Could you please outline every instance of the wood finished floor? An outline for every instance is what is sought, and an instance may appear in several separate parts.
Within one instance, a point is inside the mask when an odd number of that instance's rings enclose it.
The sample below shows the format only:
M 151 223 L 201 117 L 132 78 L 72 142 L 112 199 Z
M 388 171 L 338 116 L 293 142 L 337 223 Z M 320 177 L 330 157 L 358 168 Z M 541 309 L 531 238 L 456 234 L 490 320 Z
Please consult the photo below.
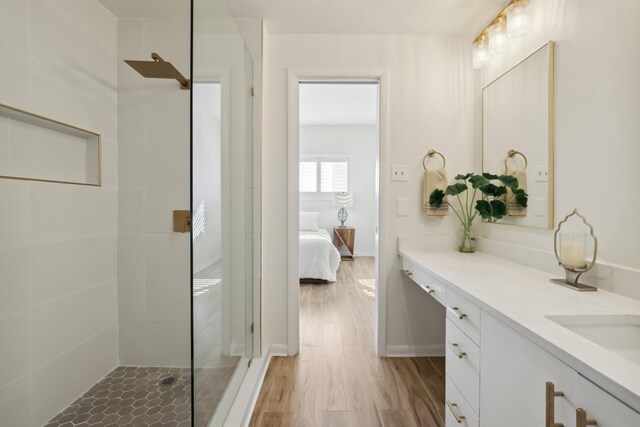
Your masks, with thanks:
M 444 427 L 445 365 L 444 358 L 379 358 L 374 353 L 374 260 L 370 257 L 360 257 L 353 261 L 343 261 L 340 266 L 336 283 L 324 284 L 302 284 L 300 298 L 301 353 L 293 357 L 274 357 L 269 367 L 250 423 L 251 427 L 302 427 L 311 426 L 334 427 L 373 427 L 377 426 L 410 427 L 415 426 Z

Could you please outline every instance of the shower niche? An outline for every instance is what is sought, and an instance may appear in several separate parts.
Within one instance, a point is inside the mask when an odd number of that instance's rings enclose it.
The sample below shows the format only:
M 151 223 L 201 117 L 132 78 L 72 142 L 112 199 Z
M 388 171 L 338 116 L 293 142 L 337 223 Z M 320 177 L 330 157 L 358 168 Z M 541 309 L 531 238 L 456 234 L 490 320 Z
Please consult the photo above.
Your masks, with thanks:
M 0 178 L 95 186 L 101 186 L 101 146 L 99 134 L 12 107 L 0 103 Z

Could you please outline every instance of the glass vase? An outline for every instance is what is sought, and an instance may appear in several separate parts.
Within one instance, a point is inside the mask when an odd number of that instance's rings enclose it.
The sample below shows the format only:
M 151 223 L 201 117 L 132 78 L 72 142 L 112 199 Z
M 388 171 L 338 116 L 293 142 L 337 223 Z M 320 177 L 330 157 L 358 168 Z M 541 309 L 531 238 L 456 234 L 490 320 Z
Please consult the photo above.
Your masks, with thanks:
M 471 234 L 471 224 L 464 224 L 462 230 L 460 239 L 459 252 L 466 253 L 471 253 L 475 252 L 475 244 L 474 239 Z

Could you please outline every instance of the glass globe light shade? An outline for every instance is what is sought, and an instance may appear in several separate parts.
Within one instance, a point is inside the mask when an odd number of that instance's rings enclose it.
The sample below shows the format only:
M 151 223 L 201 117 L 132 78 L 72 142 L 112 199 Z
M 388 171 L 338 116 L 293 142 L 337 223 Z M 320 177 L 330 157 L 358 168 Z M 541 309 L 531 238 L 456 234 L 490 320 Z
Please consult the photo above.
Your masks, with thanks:
M 501 54 L 509 50 L 506 21 L 505 17 L 501 16 L 496 18 L 495 22 L 490 26 L 488 31 L 489 35 L 489 47 L 491 55 Z
M 483 34 L 476 39 L 473 44 L 472 48 L 473 68 L 478 69 L 482 68 L 489 62 L 490 56 L 487 36 Z
M 530 29 L 530 17 L 528 12 L 529 0 L 517 0 L 509 6 L 506 11 L 507 17 L 507 33 L 509 38 L 514 38 L 526 35 Z

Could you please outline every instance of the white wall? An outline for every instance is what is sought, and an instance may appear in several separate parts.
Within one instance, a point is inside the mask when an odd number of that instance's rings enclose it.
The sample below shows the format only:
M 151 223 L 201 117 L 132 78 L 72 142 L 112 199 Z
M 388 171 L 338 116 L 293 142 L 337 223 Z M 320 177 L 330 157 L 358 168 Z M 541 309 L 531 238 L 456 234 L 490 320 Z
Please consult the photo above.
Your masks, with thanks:
M 172 62 L 183 75 L 189 76 L 190 42 L 190 23 L 188 19 L 118 19 L 118 153 L 119 203 L 118 228 L 119 328 L 120 360 L 122 365 L 166 366 L 188 366 L 190 358 L 190 316 L 189 309 L 190 287 L 190 239 L 188 233 L 176 233 L 172 231 L 172 211 L 189 209 L 189 152 L 189 91 L 181 90 L 176 80 L 144 79 L 123 61 L 127 59 L 150 60 L 150 52 L 157 52 L 167 61 Z
M 287 344 L 287 202 L 286 189 L 288 184 L 287 161 L 287 68 L 309 69 L 372 68 L 389 70 L 389 148 L 387 154 L 391 163 L 408 165 L 408 182 L 389 183 L 389 205 L 381 207 L 390 220 L 386 230 L 382 230 L 389 245 L 380 249 L 387 266 L 386 279 L 388 284 L 387 327 L 388 351 L 428 350 L 432 344 L 442 345 L 444 337 L 444 318 L 442 309 L 412 283 L 401 276 L 397 253 L 397 236 L 445 234 L 455 229 L 456 224 L 453 218 L 431 220 L 423 217 L 421 210 L 422 157 L 430 147 L 439 150 L 447 156 L 449 171 L 469 170 L 473 164 L 473 84 L 470 45 L 466 40 L 452 37 L 412 36 L 266 34 L 265 41 L 263 126 L 264 131 L 263 170 L 264 177 L 263 194 L 263 346 Z M 396 217 L 395 198 L 408 198 L 410 216 Z
M 480 122 L 480 93 L 482 86 L 549 40 L 556 40 L 555 66 L 555 224 L 576 207 L 591 222 L 599 241 L 599 260 L 635 268 L 640 268 L 640 224 L 637 220 L 640 199 L 634 190 L 640 186 L 640 176 L 637 171 L 640 154 L 640 101 L 640 52 L 638 45 L 640 34 L 637 19 L 640 15 L 640 3 L 632 0 L 618 0 L 613 8 L 611 4 L 595 0 L 538 0 L 531 3 L 534 23 L 530 34 L 516 41 L 502 60 L 491 63 L 489 67 L 476 74 L 476 125 Z M 551 251 L 553 246 L 553 232 L 495 225 L 484 228 L 484 234 L 488 237 Z M 476 141 L 480 145 L 481 135 L 478 131 Z
M 376 126 L 317 126 L 303 125 L 300 129 L 300 156 L 311 155 L 344 155 L 351 158 L 351 190 L 354 197 L 353 207 L 347 208 L 349 216 L 345 225 L 356 228 L 355 243 L 355 256 L 373 256 L 375 252 L 375 229 L 376 225 L 375 186 L 375 178 L 379 133 Z M 331 195 L 329 199 L 302 195 L 300 201 L 300 209 L 304 211 L 320 212 L 319 221 L 319 226 L 332 232 L 333 227 L 338 226 L 337 212 L 339 208 L 333 206 Z
M 68 3 L 42 0 L 3 0 L 0 18 L 0 102 L 102 134 L 103 187 L 90 187 L 0 179 L 0 368 L 0 424 L 15 427 L 42 425 L 117 365 L 117 281 L 116 260 L 117 230 L 117 169 L 116 20 L 96 1 L 78 2 L 74 8 L 64 6 Z

